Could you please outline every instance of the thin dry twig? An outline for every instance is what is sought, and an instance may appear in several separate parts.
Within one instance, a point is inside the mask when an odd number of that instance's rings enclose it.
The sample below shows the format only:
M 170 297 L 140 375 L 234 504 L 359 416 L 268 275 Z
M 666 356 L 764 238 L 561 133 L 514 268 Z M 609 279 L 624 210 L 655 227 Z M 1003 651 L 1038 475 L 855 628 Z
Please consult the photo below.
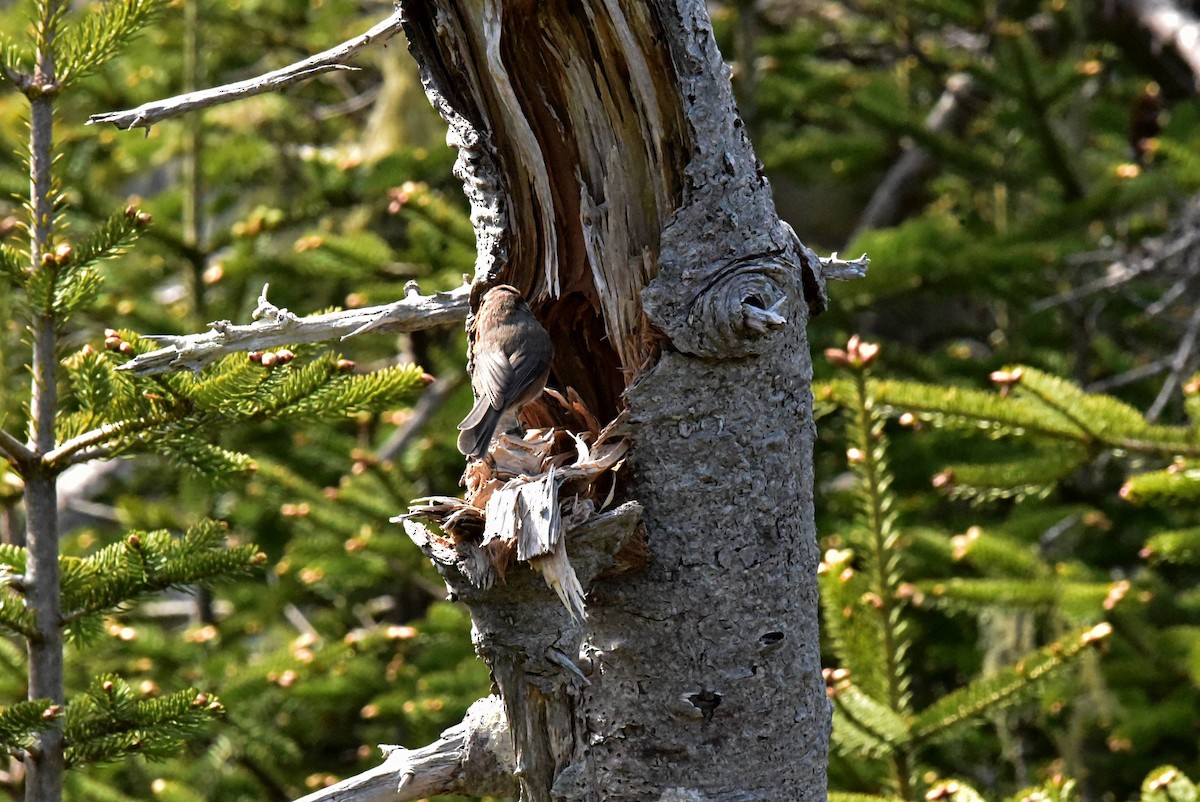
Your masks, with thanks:
M 1183 384 L 1185 376 L 1193 362 L 1192 356 L 1197 340 L 1200 335 L 1200 306 L 1192 312 L 1178 347 L 1171 360 L 1170 372 L 1159 393 L 1146 414 L 1147 419 L 1153 421 L 1159 417 L 1178 387 Z
M 1139 259 L 1122 261 L 1120 255 L 1112 254 L 1114 260 L 1106 275 L 1074 288 L 1036 302 L 1030 306 L 1030 311 L 1035 313 L 1080 300 L 1087 297 L 1128 283 L 1141 276 L 1159 270 L 1164 262 L 1186 252 L 1200 241 L 1200 229 L 1183 232 L 1162 249 L 1153 249 L 1145 256 Z
M 230 353 L 265 349 L 294 344 L 320 342 L 343 339 L 369 331 L 394 332 L 415 331 L 465 320 L 469 310 L 470 285 L 466 284 L 448 292 L 423 297 L 414 281 L 405 286 L 406 297 L 389 305 L 379 306 L 300 317 L 269 302 L 266 297 L 268 286 L 264 286 L 252 324 L 237 325 L 225 320 L 211 323 L 209 332 L 189 335 L 142 335 L 147 339 L 165 343 L 165 347 L 137 356 L 118 369 L 148 375 L 187 369 L 197 371 Z
M 381 460 L 390 460 L 403 453 L 408 446 L 420 433 L 449 397 L 465 383 L 465 374 L 456 374 L 448 378 L 441 378 L 435 381 L 420 398 L 412 410 L 412 416 L 391 435 L 378 450 L 377 457 Z
M 1200 21 L 1193 13 L 1170 0 L 1123 0 L 1122 4 L 1154 38 L 1159 44 L 1173 48 L 1191 71 L 1195 87 L 1200 90 Z
M 400 31 L 403 17 L 401 10 L 397 9 L 389 17 L 375 25 L 365 33 L 318 54 L 280 69 L 252 78 L 234 83 L 149 102 L 133 109 L 96 114 L 90 117 L 86 124 L 111 123 L 124 130 L 140 127 L 148 129 L 154 124 L 194 110 L 225 104 L 239 99 L 280 90 L 330 71 L 358 69 L 347 66 L 344 62 L 359 51 L 369 46 L 386 42 Z

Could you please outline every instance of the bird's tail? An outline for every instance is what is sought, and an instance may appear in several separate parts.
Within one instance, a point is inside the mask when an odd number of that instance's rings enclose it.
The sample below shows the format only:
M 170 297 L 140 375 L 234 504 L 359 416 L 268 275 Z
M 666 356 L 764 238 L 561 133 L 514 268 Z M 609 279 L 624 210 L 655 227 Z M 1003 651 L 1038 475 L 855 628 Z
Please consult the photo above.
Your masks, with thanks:
M 461 430 L 457 442 L 458 450 L 466 456 L 478 459 L 486 453 L 502 416 L 502 411 L 496 409 L 489 404 L 486 398 L 482 398 L 459 426 Z

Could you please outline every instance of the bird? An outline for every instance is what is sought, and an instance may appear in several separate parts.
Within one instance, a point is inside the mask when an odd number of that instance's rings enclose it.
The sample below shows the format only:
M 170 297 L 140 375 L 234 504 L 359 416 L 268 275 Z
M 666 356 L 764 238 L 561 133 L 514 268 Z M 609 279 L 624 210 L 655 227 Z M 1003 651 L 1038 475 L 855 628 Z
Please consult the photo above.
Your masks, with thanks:
M 510 413 L 515 417 L 522 407 L 541 395 L 548 377 L 553 355 L 553 344 L 548 333 L 535 317 L 520 292 L 510 285 L 498 285 L 488 290 L 483 296 L 476 316 L 472 384 L 477 400 L 471 411 L 459 425 L 458 449 L 464 455 L 478 459 L 486 453 L 499 424 Z

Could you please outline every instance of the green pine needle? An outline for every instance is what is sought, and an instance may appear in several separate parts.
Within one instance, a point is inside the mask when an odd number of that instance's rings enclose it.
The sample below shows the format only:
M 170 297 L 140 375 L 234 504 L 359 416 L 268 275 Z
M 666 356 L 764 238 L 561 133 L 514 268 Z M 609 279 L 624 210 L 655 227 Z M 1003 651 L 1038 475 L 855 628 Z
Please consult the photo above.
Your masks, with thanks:
M 1141 802 L 1196 802 L 1200 795 L 1196 786 L 1189 778 L 1173 766 L 1161 766 L 1150 773 L 1145 779 L 1141 787 L 1142 794 Z
M 881 407 L 881 412 L 892 417 L 908 411 L 923 421 L 935 426 L 983 430 L 993 434 L 1040 434 L 1059 438 L 1080 439 L 1085 435 L 1080 426 L 1065 416 L 1028 400 L 1001 396 L 988 391 L 894 380 L 871 380 L 869 384 L 869 393 Z M 852 383 L 840 380 L 826 384 L 815 391 L 817 398 L 848 406 L 852 397 Z
M 13 80 L 17 75 L 30 73 L 32 60 L 11 38 L 4 34 L 0 33 L 0 80 L 6 79 Z
M 987 463 L 957 464 L 946 466 L 940 475 L 946 480 L 944 486 L 952 497 L 984 502 L 1010 498 L 1019 499 L 1045 496 L 1059 482 L 1073 473 L 1086 463 L 1090 455 L 1086 449 L 1067 443 L 1058 443 L 1031 456 Z
M 1004 535 L 987 531 L 977 527 L 973 527 L 965 533 L 954 537 L 951 542 L 953 559 L 970 565 L 985 576 L 1000 578 L 1043 581 L 1049 578 L 1051 571 L 1037 551 L 1026 544 Z
M 60 60 L 58 79 L 63 87 L 94 72 L 119 53 L 151 20 L 154 14 L 165 5 L 164 0 L 112 0 L 98 6 L 82 20 L 61 30 L 58 41 Z
M 909 726 L 904 719 L 886 705 L 864 693 L 855 685 L 851 683 L 837 689 L 833 697 L 835 705 L 856 727 L 887 746 L 889 752 L 896 747 L 908 747 L 912 740 Z
M 81 268 L 89 267 L 102 260 L 123 255 L 138 239 L 145 224 L 139 220 L 139 214 L 137 209 L 130 207 L 113 214 L 85 238 L 74 246 L 74 252 L 69 261 L 70 267 Z
M 1110 583 L 1068 583 L 1048 580 L 1034 581 L 1027 579 L 975 579 L 956 577 L 942 580 L 931 580 L 918 583 L 918 587 L 936 605 L 947 609 L 975 612 L 999 606 L 1034 611 L 1044 611 L 1069 600 L 1072 605 L 1090 609 L 1093 617 L 1097 615 L 1111 587 Z
M 842 710 L 835 706 L 832 717 L 831 746 L 839 752 L 857 759 L 867 756 L 874 758 L 885 758 L 891 756 L 895 751 L 892 745 L 868 730 L 862 727 Z
M 87 625 L 140 599 L 168 588 L 182 588 L 252 572 L 260 559 L 254 545 L 225 547 L 225 529 L 218 522 L 204 521 L 190 528 L 178 538 L 165 530 L 132 533 L 119 543 L 111 545 L 86 558 L 61 557 L 63 619 L 68 636 L 77 641 L 95 633 L 96 629 Z
M 223 715 L 223 708 L 217 698 L 190 688 L 160 697 L 138 698 L 126 682 L 111 673 L 97 677 L 89 690 L 73 699 L 67 707 L 64 733 L 68 766 L 105 763 L 136 754 L 152 760 L 166 759 L 176 753 L 187 740 L 202 732 L 212 719 Z
M 1142 473 L 1130 478 L 1121 489 L 1120 494 L 1125 500 L 1135 504 L 1146 504 L 1160 506 L 1191 506 L 1200 500 L 1200 468 L 1192 464 L 1179 463 L 1167 469 Z
M 1021 397 L 1029 398 L 1064 415 L 1090 436 L 1107 444 L 1138 451 L 1168 450 L 1177 444 L 1179 448 L 1195 450 L 1197 439 L 1185 428 L 1149 424 L 1137 409 L 1111 396 L 1086 392 L 1073 383 L 1030 367 L 1006 367 L 1005 372 L 1020 378 L 1016 386 Z
M 28 264 L 28 258 L 16 248 L 6 244 L 0 244 L 0 281 L 4 282 L 13 287 L 21 287 L 24 283 L 24 271 Z
M 886 698 L 889 686 L 887 664 L 880 646 L 884 641 L 883 623 L 877 611 L 864 602 L 870 592 L 869 573 L 852 567 L 849 551 L 832 551 L 827 553 L 819 577 L 825 635 L 837 659 L 837 665 L 849 671 L 857 686 L 867 693 L 877 698 Z
M 919 713 L 912 722 L 913 739 L 918 742 L 943 741 L 960 726 L 979 723 L 989 714 L 1013 705 L 1033 693 L 1039 682 L 1071 665 L 1072 660 L 1088 648 L 1104 640 L 1111 632 L 1111 625 L 1101 624 L 1094 627 L 1074 632 L 1043 648 L 1028 655 L 1012 667 L 975 681 L 969 685 L 947 694 Z
M 37 637 L 36 619 L 34 613 L 27 607 L 25 596 L 14 585 L 17 577 L 25 576 L 27 560 L 27 554 L 24 548 L 9 544 L 0 544 L 0 627 L 7 629 L 11 632 L 28 637 Z
M 33 747 L 35 735 L 53 724 L 54 716 L 48 713 L 52 704 L 48 699 L 18 702 L 0 710 L 0 748 L 14 755 L 20 755 L 23 751 Z
M 1200 527 L 1160 532 L 1149 539 L 1142 553 L 1154 562 L 1162 562 L 1180 565 L 1195 566 L 1200 565 Z

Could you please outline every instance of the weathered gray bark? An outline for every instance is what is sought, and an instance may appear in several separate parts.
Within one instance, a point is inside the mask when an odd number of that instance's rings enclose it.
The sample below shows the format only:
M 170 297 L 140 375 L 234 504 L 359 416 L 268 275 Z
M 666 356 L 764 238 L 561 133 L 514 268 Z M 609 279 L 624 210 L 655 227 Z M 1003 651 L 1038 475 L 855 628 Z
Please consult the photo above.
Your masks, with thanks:
M 523 800 L 824 800 L 829 713 L 819 666 L 812 488 L 811 366 L 804 329 L 809 312 L 823 303 L 818 261 L 779 219 L 737 113 L 703 2 L 628 0 L 415 0 L 403 3 L 405 30 L 431 100 L 447 121 L 478 234 L 477 284 L 505 282 L 521 288 L 557 342 L 552 385 L 573 388 L 602 422 L 628 408 L 634 445 L 618 496 L 641 503 L 650 558 L 643 569 L 610 577 L 576 569 L 589 593 L 587 621 L 575 622 L 550 591 L 513 566 L 507 582 L 486 590 L 471 586 L 472 548 L 433 556 L 475 616 L 476 640 L 505 701 Z M 583 546 L 601 571 L 603 547 Z M 573 563 L 583 555 L 569 532 L 567 544 Z

